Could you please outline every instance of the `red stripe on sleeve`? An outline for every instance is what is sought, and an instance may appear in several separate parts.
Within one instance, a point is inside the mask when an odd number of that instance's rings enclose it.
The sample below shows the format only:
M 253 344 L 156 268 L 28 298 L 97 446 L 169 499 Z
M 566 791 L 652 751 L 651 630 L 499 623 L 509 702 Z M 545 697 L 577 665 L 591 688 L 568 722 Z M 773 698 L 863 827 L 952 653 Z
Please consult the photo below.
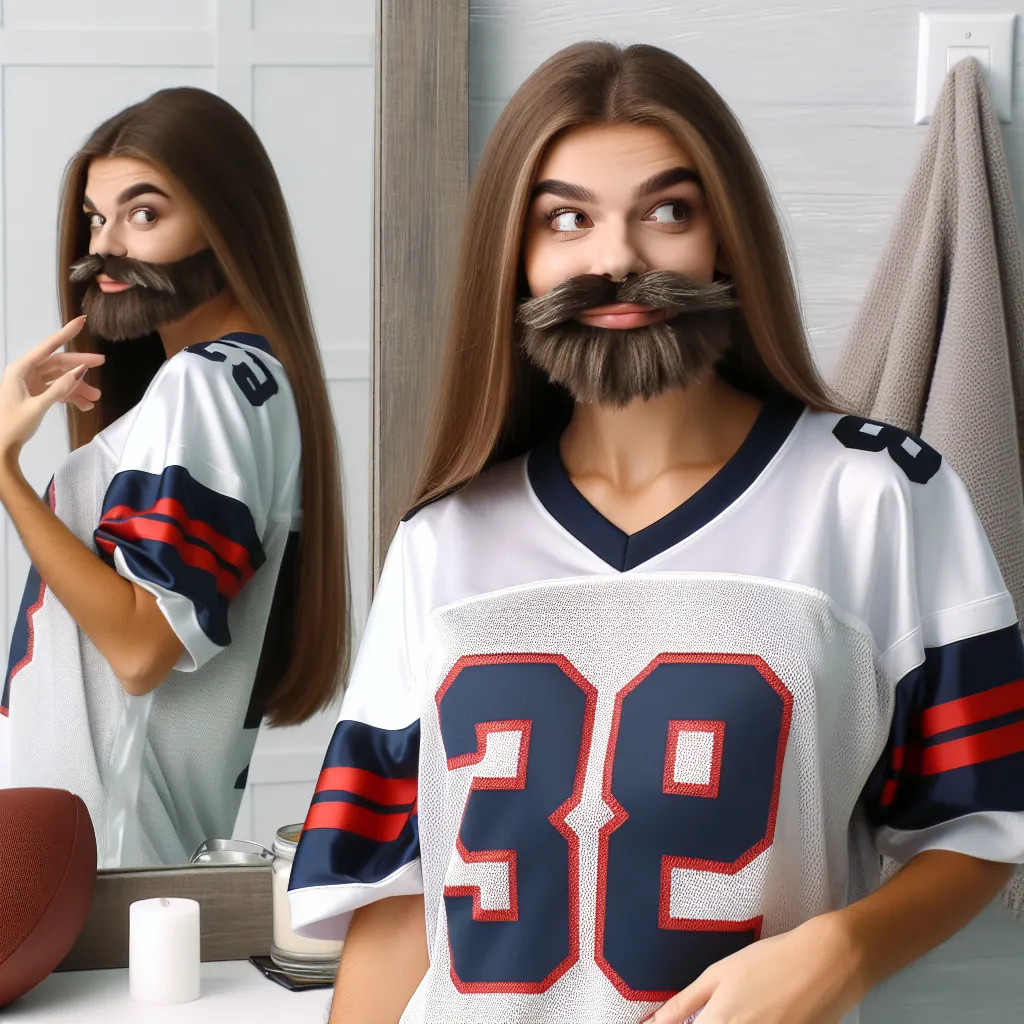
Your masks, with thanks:
M 218 592 L 230 599 L 237 594 L 245 580 L 241 581 L 221 565 L 210 551 L 187 540 L 177 525 L 144 518 L 137 518 L 118 522 L 103 522 L 103 529 L 107 533 L 126 540 L 146 539 L 160 541 L 176 548 L 183 562 L 207 572 L 215 578 Z
M 311 804 L 304 825 L 304 829 L 336 829 L 350 832 L 378 842 L 391 842 L 399 837 L 410 818 L 409 812 L 388 814 L 372 811 L 352 803 L 331 801 Z
M 101 520 L 100 526 L 114 525 L 117 521 L 155 514 L 163 515 L 175 520 L 184 533 L 188 533 L 210 545 L 223 560 L 234 566 L 242 573 L 244 582 L 252 573 L 249 553 L 244 546 L 225 537 L 204 521 L 191 518 L 182 503 L 173 498 L 161 498 L 151 508 L 144 510 L 136 510 L 124 505 L 114 507 L 108 510 Z
M 1024 722 L 1018 722 L 970 736 L 921 749 L 920 771 L 922 775 L 930 775 L 976 764 L 1024 751 Z
M 921 717 L 921 733 L 925 738 L 941 732 L 973 724 L 1005 714 L 1024 709 L 1024 680 L 1019 680 L 979 693 L 935 706 L 924 711 Z
M 350 767 L 331 767 L 323 770 L 319 777 L 315 793 L 331 790 L 341 790 L 355 794 L 379 804 L 388 805 L 412 804 L 416 800 L 418 782 L 416 778 L 389 779 L 366 770 Z
M 898 781 L 890 779 L 884 783 L 882 793 L 880 799 L 880 805 L 884 807 L 890 806 L 894 803 L 898 788 Z

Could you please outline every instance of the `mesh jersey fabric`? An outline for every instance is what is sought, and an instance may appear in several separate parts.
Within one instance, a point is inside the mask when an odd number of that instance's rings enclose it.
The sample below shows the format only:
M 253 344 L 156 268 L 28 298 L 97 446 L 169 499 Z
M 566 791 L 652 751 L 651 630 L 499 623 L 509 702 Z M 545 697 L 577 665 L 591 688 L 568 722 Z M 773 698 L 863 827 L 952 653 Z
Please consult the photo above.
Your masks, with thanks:
M 294 400 L 285 372 L 262 336 L 238 333 L 182 350 L 162 365 L 139 404 L 67 458 L 46 492 L 57 516 L 117 572 L 152 593 L 184 648 L 177 665 L 157 688 L 144 696 L 127 695 L 108 663 L 33 569 L 30 573 L 12 643 L 0 708 L 0 777 L 7 766 L 7 785 L 67 788 L 86 801 L 96 834 L 99 867 L 185 863 L 203 840 L 232 834 L 262 713 L 254 701 L 254 682 L 276 583 L 301 521 L 300 440 Z
M 899 429 L 866 419 L 768 403 L 739 451 L 707 485 L 667 517 L 628 537 L 608 522 L 574 489 L 552 444 L 499 467 L 404 521 L 392 544 L 295 858 L 290 885 L 293 928 L 316 938 L 344 937 L 352 911 L 385 896 L 424 893 L 430 968 L 402 1017 L 402 1024 L 569 1021 L 638 1022 L 723 955 L 861 897 L 878 883 L 881 854 L 904 862 L 924 849 L 947 849 L 1015 864 L 1024 861 L 1024 797 L 1015 781 L 1024 765 L 1024 655 L 1013 606 L 962 482 L 933 449 Z

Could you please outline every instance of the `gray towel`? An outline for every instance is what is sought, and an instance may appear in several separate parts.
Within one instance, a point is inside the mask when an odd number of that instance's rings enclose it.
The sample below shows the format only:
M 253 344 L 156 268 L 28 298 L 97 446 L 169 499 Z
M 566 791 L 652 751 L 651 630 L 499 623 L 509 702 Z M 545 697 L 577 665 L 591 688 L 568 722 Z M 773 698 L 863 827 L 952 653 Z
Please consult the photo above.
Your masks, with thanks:
M 1010 178 L 1000 130 L 977 60 L 960 61 L 949 74 L 940 95 L 922 155 L 890 241 L 838 361 L 833 385 L 847 406 L 861 414 L 892 423 L 923 437 L 944 455 L 966 484 L 1020 617 L 1024 617 L 1024 493 L 1021 462 L 1024 389 L 1024 272 Z M 1006 896 L 1017 914 L 1024 910 L 1024 873 L 1018 872 Z
M 1020 618 L 1024 619 L 1024 491 L 1021 462 L 1024 397 L 1024 272 L 1010 178 L 999 126 L 977 61 L 972 58 L 954 65 L 940 94 L 922 156 L 897 219 L 895 230 L 838 361 L 832 385 L 852 410 L 915 432 L 939 450 L 963 479 L 989 539 Z

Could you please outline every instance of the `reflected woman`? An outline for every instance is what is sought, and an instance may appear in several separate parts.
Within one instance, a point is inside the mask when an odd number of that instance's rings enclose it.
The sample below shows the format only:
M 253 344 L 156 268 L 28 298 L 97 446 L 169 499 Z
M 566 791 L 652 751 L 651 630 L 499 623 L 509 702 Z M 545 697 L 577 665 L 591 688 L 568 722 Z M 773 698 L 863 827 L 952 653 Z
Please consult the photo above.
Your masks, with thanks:
M 259 724 L 292 725 L 303 721 L 333 701 L 348 651 L 346 574 L 338 454 L 329 400 L 285 202 L 271 163 L 253 128 L 231 105 L 204 90 L 181 88 L 160 91 L 103 123 L 70 162 L 63 182 L 59 224 L 61 330 L 5 369 L 0 391 L 0 496 L 32 560 L 0 699 L 0 784 L 65 788 L 82 796 L 93 818 L 100 868 L 181 862 L 205 839 L 232 835 Z M 66 403 L 72 451 L 40 499 L 25 482 L 18 456 L 50 407 Z

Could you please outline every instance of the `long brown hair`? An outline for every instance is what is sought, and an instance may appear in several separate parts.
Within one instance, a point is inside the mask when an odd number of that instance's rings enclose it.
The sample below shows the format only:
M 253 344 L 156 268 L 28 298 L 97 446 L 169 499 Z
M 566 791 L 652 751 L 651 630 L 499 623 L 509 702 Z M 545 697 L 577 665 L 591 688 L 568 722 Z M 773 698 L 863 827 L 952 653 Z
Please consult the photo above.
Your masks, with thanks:
M 86 284 L 69 281 L 69 265 L 88 251 L 89 233 L 82 206 L 89 162 L 97 156 L 131 156 L 159 168 L 191 202 L 234 298 L 268 340 L 286 372 L 295 397 L 302 445 L 302 526 L 294 565 L 280 581 L 266 637 L 257 687 L 267 686 L 262 709 L 272 726 L 297 724 L 330 705 L 338 691 L 349 656 L 349 607 L 338 450 L 330 402 L 287 209 L 276 174 L 260 140 L 245 118 L 226 101 L 199 88 L 164 89 L 102 123 L 68 164 L 62 186 L 59 211 L 58 270 L 60 309 L 63 323 L 80 314 Z M 92 411 L 84 413 L 68 406 L 70 445 L 77 449 L 139 401 L 165 357 L 158 336 L 112 345 L 92 336 L 86 326 L 69 347 L 78 351 L 104 351 L 107 362 L 91 375 L 104 396 Z
M 785 246 L 767 183 L 738 121 L 718 93 L 693 68 L 671 53 L 652 46 L 586 42 L 565 48 L 542 64 L 514 94 L 491 131 L 472 183 L 463 230 L 443 370 L 433 414 L 426 465 L 415 500 L 416 506 L 458 488 L 491 464 L 521 454 L 569 422 L 572 400 L 535 370 L 513 342 L 515 303 L 525 295 L 520 249 L 532 185 L 548 144 L 561 132 L 583 125 L 655 125 L 666 131 L 689 155 L 702 179 L 710 213 L 736 289 L 741 313 L 721 375 L 762 398 L 787 394 L 818 410 L 839 408 L 816 369 L 808 348 Z

